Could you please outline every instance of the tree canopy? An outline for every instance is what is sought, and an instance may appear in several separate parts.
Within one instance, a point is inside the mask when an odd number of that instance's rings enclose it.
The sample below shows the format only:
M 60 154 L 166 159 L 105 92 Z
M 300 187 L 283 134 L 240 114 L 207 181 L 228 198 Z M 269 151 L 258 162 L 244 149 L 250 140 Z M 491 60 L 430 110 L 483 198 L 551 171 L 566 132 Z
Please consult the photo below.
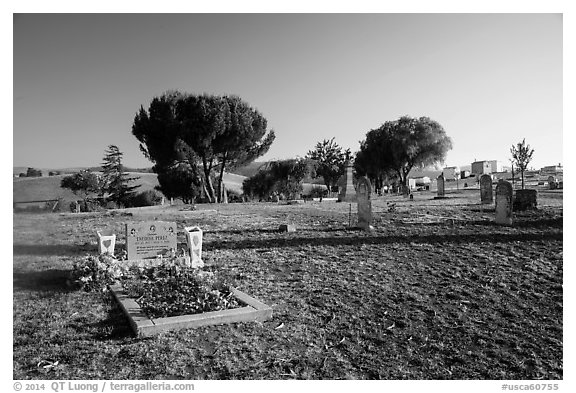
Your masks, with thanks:
M 261 113 L 236 96 L 194 95 L 171 92 L 152 100 L 148 112 L 142 106 L 135 118 L 132 130 L 133 135 L 141 142 L 140 147 L 144 153 L 155 165 L 155 173 L 166 172 L 182 164 L 186 164 L 192 174 L 201 173 L 196 169 L 201 166 L 202 172 L 200 181 L 205 194 L 210 202 L 223 201 L 223 175 L 226 169 L 248 163 L 267 152 L 275 138 L 273 130 L 267 130 L 267 121 Z M 214 188 L 213 178 L 217 178 L 217 192 Z
M 64 177 L 61 181 L 61 187 L 69 189 L 76 195 L 80 196 L 85 200 L 93 194 L 97 194 L 101 193 L 102 187 L 101 188 L 102 182 L 99 176 L 95 173 L 87 170 L 84 170 L 74 174 Z
M 378 128 L 369 131 L 366 135 L 366 139 L 361 141 L 360 150 L 357 154 L 355 165 L 358 171 L 364 173 L 373 178 L 388 176 L 395 174 L 402 185 L 407 185 L 407 178 L 410 171 L 414 168 L 423 168 L 430 165 L 435 165 L 444 161 L 446 154 L 452 147 L 452 141 L 439 123 L 427 117 L 413 118 L 404 116 L 395 121 L 388 121 Z
M 325 140 L 317 143 L 314 149 L 309 151 L 306 157 L 316 162 L 315 172 L 317 176 L 322 176 L 325 184 L 329 190 L 332 190 L 332 186 L 335 186 L 342 175 L 344 173 L 346 160 L 350 158 L 351 154 L 350 149 L 343 150 L 335 141 L 335 137 L 330 140 Z

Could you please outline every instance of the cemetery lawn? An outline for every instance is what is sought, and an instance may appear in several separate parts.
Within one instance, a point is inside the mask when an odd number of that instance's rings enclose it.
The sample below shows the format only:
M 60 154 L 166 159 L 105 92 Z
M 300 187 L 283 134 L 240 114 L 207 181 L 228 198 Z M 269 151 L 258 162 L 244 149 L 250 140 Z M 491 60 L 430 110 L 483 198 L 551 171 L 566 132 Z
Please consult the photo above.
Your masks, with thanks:
M 563 213 L 561 192 L 539 192 L 539 211 L 516 214 L 513 228 L 494 225 L 494 208 L 481 210 L 478 190 L 449 194 L 446 200 L 434 200 L 431 192 L 416 193 L 414 201 L 388 195 L 373 200 L 376 231 L 370 233 L 348 228 L 349 204 L 326 201 L 294 205 L 263 203 L 198 206 L 198 211 L 179 211 L 177 207 L 140 209 L 102 213 L 20 214 L 13 215 L 13 379 L 145 379 L 463 379 L 551 380 L 563 379 Z M 204 231 L 203 259 L 207 268 L 220 270 L 240 290 L 273 307 L 273 318 L 263 323 L 252 322 L 169 332 L 145 339 L 134 338 L 127 321 L 109 293 L 89 293 L 67 287 L 66 281 L 74 260 L 96 254 L 96 230 L 113 229 L 118 235 L 117 247 L 124 247 L 124 223 L 157 219 L 178 223 L 178 244 L 185 244 L 183 226 L 199 225 Z M 281 233 L 276 230 L 283 222 L 296 225 L 295 233 Z M 396 203 L 394 210 L 386 203 Z

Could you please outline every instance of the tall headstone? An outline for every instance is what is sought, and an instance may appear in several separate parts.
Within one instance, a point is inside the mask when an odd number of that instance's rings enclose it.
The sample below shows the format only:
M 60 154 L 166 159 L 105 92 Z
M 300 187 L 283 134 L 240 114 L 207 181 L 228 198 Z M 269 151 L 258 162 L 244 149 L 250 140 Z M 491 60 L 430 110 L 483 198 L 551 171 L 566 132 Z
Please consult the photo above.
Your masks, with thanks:
M 444 197 L 445 195 L 445 180 L 443 174 L 440 174 L 437 179 L 437 196 L 440 197 Z
M 356 194 L 357 198 L 358 218 L 358 226 L 365 230 L 371 230 L 374 228 L 371 226 L 372 218 L 371 193 L 371 186 L 370 181 L 365 177 L 363 176 L 358 179 L 357 186 Z
M 345 172 L 338 182 L 339 188 L 338 202 L 356 202 L 356 194 L 355 189 L 353 183 L 353 165 L 350 160 L 347 160 L 345 164 Z
M 126 223 L 126 248 L 129 260 L 136 259 L 140 259 L 155 258 L 159 255 L 163 255 L 169 252 L 177 250 L 177 228 L 175 222 L 153 221 L 148 222 Z
M 495 222 L 502 225 L 512 225 L 512 218 L 513 196 L 513 189 L 511 183 L 507 181 L 501 179 L 497 184 L 495 192 L 496 196 L 496 205 L 495 209 L 496 213 Z
M 480 178 L 480 190 L 481 204 L 489 204 L 493 203 L 493 186 L 492 179 L 491 175 L 487 174 L 483 174 Z

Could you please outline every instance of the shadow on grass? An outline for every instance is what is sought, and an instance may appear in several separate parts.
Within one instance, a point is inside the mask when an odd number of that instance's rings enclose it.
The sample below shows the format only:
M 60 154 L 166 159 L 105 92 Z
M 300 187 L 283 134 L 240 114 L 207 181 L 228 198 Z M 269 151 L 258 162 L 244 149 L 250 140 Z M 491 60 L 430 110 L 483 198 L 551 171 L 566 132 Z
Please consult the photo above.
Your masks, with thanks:
M 438 244 L 457 243 L 455 244 L 484 242 L 495 243 L 506 243 L 518 241 L 526 242 L 535 241 L 563 240 L 563 233 L 523 234 L 505 234 L 501 233 L 489 234 L 477 233 L 479 234 L 469 234 L 455 235 L 451 234 L 441 235 L 426 235 L 414 236 L 392 235 L 376 236 L 350 237 L 322 237 L 318 238 L 304 237 L 300 237 L 254 240 L 227 241 L 205 242 L 206 246 L 218 249 L 252 249 L 276 247 L 285 248 L 307 246 L 342 246 L 388 244 Z
M 14 290 L 29 290 L 43 292 L 70 292 L 74 289 L 68 286 L 67 282 L 70 272 L 69 270 L 57 269 L 48 269 L 50 270 L 34 271 L 19 271 L 13 273 L 13 284 Z
M 92 245 L 62 244 L 49 245 L 31 244 L 13 244 L 13 255 L 26 255 L 35 256 L 39 255 L 46 256 L 70 256 L 81 255 L 87 252 L 96 251 L 96 247 Z
M 108 341 L 123 340 L 127 338 L 134 338 L 133 334 L 128 321 L 122 312 L 112 299 L 109 303 L 106 299 L 105 303 L 110 304 L 110 308 L 106 319 L 100 320 L 95 322 L 91 320 L 87 316 L 83 316 L 72 321 L 67 324 L 67 327 L 73 329 L 77 334 L 89 336 L 98 341 Z

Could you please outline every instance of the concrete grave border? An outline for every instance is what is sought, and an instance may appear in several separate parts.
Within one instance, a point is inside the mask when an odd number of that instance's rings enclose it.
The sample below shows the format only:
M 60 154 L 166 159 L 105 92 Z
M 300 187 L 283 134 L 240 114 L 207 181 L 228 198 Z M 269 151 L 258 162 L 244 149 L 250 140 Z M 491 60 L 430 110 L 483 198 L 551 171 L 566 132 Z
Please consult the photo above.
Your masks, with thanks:
M 272 318 L 272 308 L 265 304 L 232 287 L 232 294 L 242 303 L 246 304 L 246 306 L 238 308 L 203 313 L 153 319 L 148 317 L 142 310 L 135 300 L 128 297 L 121 284 L 115 284 L 110 286 L 111 291 L 114 297 L 127 317 L 133 330 L 137 337 L 149 337 L 164 331 L 173 331 L 188 328 L 192 328 L 240 322 L 259 321 L 264 321 Z

